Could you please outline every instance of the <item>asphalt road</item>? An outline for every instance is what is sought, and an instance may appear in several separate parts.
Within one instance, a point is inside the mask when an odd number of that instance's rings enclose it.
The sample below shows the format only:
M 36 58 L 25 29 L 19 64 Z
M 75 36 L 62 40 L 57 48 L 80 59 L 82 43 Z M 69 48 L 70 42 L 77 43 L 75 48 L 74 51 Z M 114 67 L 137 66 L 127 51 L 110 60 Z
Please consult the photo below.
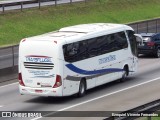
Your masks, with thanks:
M 52 116 L 56 113 L 53 111 L 124 111 L 155 100 L 160 99 L 159 90 L 160 92 L 160 59 L 156 58 L 154 58 L 151 56 L 141 56 L 139 59 L 139 63 L 138 67 L 139 69 L 136 75 L 132 77 L 128 78 L 129 79 L 122 83 L 120 83 L 116 81 L 87 91 L 87 95 L 81 98 L 76 98 L 73 96 L 61 98 L 49 97 L 43 97 L 24 95 L 20 95 L 18 91 L 18 83 L 14 83 L 9 85 L 4 86 L 0 86 L 0 111 L 49 111 L 50 114 L 46 113 L 47 114 Z M 71 120 L 80 119 L 86 120 L 90 119 L 94 119 L 91 117 L 87 118 L 85 117 L 81 118 L 81 117 L 76 118 L 72 117 L 66 117 L 64 116 L 63 118 L 57 117 L 37 118 L 40 119 L 52 120 L 59 119 Z M 93 118 L 96 119 L 102 119 L 106 117 L 99 117 L 97 118 Z M 1 118 L 0 119 L 5 119 L 10 120 L 11 118 Z M 30 120 L 32 118 L 23 118 L 26 120 Z M 78 113 L 73 113 L 76 114 L 81 114 L 81 112 L 76 112 Z M 11 119 L 16 120 L 19 118 L 13 118 Z M 91 112 L 91 116 L 95 116 Z
M 5 7 L 5 11 L 8 10 L 14 10 L 21 9 L 21 5 L 17 5 L 13 6 L 7 6 Z M 39 5 L 39 3 L 35 3 L 31 4 L 27 4 L 23 5 L 23 8 L 32 8 L 40 6 Z M 41 6 L 55 5 L 55 1 L 50 1 L 48 2 L 41 2 Z M 57 0 L 57 4 L 61 4 L 70 3 L 70 0 Z M 83 1 L 85 0 L 72 0 L 72 2 L 78 2 Z M 10 2 L 14 2 L 14 0 L 7 0 L 7 2 L 12 1 Z M 4 8 L 0 7 L 0 11 L 3 11 L 3 9 Z M 6 0 L 3 0 L 3 1 L 1 1 L 0 0 L 0 4 L 2 3 L 4 3 L 2 2 Z M 22 1 L 24 0 L 20 0 Z

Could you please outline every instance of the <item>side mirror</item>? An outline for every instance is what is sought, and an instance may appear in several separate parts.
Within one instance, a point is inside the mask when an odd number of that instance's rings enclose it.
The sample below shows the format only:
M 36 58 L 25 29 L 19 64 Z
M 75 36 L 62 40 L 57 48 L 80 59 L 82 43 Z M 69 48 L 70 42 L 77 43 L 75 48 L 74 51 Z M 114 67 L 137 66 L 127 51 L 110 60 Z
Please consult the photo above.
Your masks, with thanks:
M 136 41 L 140 43 L 143 43 L 143 39 L 141 35 L 139 34 L 134 34 L 136 38 Z

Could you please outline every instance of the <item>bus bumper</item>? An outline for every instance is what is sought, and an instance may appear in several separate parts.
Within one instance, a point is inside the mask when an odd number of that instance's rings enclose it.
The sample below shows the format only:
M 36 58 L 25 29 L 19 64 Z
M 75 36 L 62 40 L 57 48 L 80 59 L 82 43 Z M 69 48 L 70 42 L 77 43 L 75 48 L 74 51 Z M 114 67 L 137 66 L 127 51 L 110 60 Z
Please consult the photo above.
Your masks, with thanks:
M 35 88 L 27 87 L 19 85 L 19 90 L 20 94 L 24 95 L 28 95 L 43 96 L 58 96 L 56 97 L 60 96 L 63 96 L 62 91 L 62 87 L 54 88 Z

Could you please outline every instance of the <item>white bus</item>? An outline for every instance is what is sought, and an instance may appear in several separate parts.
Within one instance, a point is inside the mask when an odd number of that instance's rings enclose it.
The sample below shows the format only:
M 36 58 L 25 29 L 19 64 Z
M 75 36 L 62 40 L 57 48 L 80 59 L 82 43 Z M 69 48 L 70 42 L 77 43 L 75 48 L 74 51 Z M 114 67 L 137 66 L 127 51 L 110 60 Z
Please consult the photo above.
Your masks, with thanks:
M 134 74 L 137 70 L 137 65 L 138 61 L 137 54 L 137 48 L 136 37 L 132 28 L 126 25 L 105 23 L 96 23 L 92 24 L 85 24 L 67 27 L 60 29 L 60 30 L 41 35 L 23 39 L 20 43 L 19 50 L 19 89 L 21 94 L 27 94 L 41 96 L 67 96 L 75 94 L 79 96 L 83 96 L 87 90 L 106 83 L 119 79 L 124 80 L 128 76 Z

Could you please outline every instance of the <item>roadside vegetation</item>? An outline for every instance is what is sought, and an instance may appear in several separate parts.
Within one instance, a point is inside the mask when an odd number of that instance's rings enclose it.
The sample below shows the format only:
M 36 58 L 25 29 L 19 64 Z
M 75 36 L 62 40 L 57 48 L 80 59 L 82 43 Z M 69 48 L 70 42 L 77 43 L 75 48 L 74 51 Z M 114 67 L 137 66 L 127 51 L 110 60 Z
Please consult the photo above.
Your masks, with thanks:
M 87 23 L 105 22 L 114 23 L 125 23 L 154 18 L 160 17 L 160 0 L 88 0 L 87 3 L 83 2 L 77 3 L 73 3 L 72 5 L 68 4 L 53 6 L 51 6 L 41 7 L 40 11 L 38 8 L 26 9 L 24 9 L 22 13 L 20 10 L 10 11 L 6 11 L 5 14 L 0 14 L 0 46 L 5 46 L 13 44 L 17 44 L 23 38 L 37 35 L 56 30 L 62 27 L 78 24 Z

